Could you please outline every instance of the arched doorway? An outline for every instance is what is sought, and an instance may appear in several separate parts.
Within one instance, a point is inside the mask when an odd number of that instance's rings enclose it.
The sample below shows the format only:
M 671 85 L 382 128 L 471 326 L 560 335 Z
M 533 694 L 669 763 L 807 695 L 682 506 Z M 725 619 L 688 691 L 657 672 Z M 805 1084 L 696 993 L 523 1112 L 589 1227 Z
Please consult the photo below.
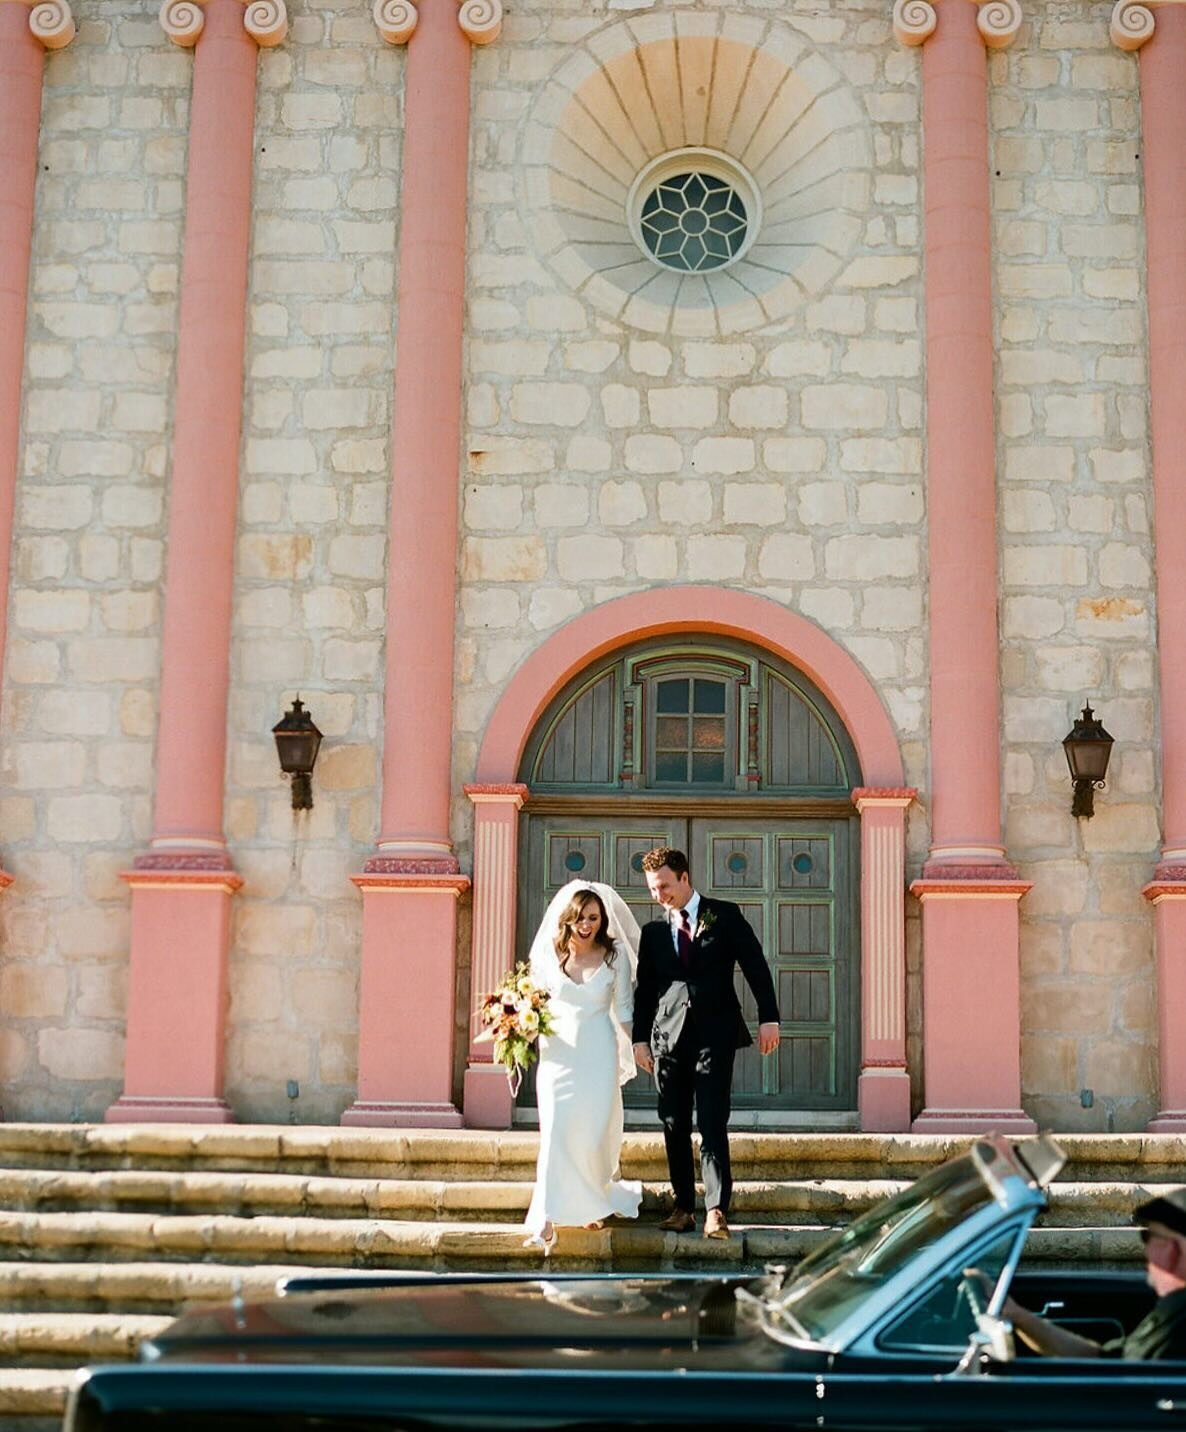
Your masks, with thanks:
M 916 793 L 906 786 L 896 732 L 878 692 L 849 653 L 821 629 L 781 603 L 729 588 L 683 585 L 632 593 L 596 606 L 557 630 L 519 665 L 495 707 L 484 732 L 472 783 L 464 787 L 474 811 L 472 977 L 476 989 L 490 988 L 522 945 L 517 892 L 524 807 L 536 803 L 532 789 L 518 778 L 529 744 L 558 696 L 603 659 L 649 640 L 696 645 L 715 636 L 735 641 L 764 660 L 773 657 L 807 679 L 842 723 L 858 756 L 864 784 L 848 792 L 860 822 L 860 1066 L 856 1103 L 861 1130 L 896 1132 L 910 1127 L 910 1081 L 906 1063 L 905 934 L 905 816 Z M 506 1082 L 472 1019 L 464 1091 L 465 1120 L 471 1127 L 508 1128 L 513 1113 Z M 844 1123 L 847 1115 L 821 1111 L 811 1121 Z
M 523 753 L 518 778 L 532 792 L 521 819 L 518 905 L 521 954 L 555 890 L 576 877 L 605 881 L 619 889 L 642 922 L 655 916 L 641 868 L 641 855 L 657 843 L 687 850 L 698 889 L 740 903 L 770 961 L 784 1020 L 778 1058 L 762 1061 L 753 1049 L 740 1053 L 735 1069 L 734 1100 L 738 1123 L 788 1122 L 793 1114 L 855 1111 L 859 1042 L 859 820 L 849 794 L 861 780 L 856 753 L 843 724 L 820 691 L 788 662 L 734 638 L 685 638 L 642 641 L 601 658 L 563 687 L 537 721 Z M 627 1109 L 653 1112 L 655 1095 L 645 1074 L 626 1089 Z M 738 991 L 750 1028 L 757 1027 L 752 998 L 739 978 Z M 530 1109 L 534 1096 L 528 1084 L 521 1101 Z

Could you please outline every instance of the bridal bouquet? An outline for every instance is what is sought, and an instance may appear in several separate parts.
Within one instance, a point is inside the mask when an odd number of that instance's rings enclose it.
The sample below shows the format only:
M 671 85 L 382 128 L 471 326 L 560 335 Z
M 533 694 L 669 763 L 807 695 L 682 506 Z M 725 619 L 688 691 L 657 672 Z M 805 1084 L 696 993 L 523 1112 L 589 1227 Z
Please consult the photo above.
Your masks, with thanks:
M 537 1060 L 539 1038 L 552 1032 L 548 990 L 535 987 L 526 964 L 520 963 L 504 975 L 497 989 L 481 998 L 477 1013 L 483 1028 L 475 1042 L 494 1042 L 494 1059 L 505 1066 L 512 1094 L 517 1095 L 524 1070 Z

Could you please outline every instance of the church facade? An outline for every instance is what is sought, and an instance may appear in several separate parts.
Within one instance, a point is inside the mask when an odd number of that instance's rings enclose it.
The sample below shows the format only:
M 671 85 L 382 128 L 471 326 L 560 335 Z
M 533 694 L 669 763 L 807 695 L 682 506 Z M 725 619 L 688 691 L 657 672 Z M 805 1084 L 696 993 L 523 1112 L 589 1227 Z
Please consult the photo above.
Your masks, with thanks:
M 574 877 L 609 881 L 646 916 L 642 853 L 660 843 L 687 849 L 699 889 L 738 901 L 760 934 L 779 989 L 784 1035 L 777 1061 L 738 1060 L 734 1123 L 843 1131 L 1186 1128 L 1182 953 L 1186 936 L 1186 541 L 1181 495 L 1186 409 L 1186 3 L 1082 0 L 693 0 L 377 0 L 0 0 L 0 545 L 8 595 L 0 646 L 0 1100 L 6 1117 L 504 1127 L 533 1120 L 530 1086 L 515 1106 L 470 1017 L 477 996 L 523 953 L 550 894 Z M 270 731 L 298 695 L 324 735 L 309 809 L 294 809 Z M 1063 739 L 1088 703 L 1115 741 L 1093 816 L 1075 816 Z M 633 1118 L 654 1118 L 643 1087 L 627 1090 Z

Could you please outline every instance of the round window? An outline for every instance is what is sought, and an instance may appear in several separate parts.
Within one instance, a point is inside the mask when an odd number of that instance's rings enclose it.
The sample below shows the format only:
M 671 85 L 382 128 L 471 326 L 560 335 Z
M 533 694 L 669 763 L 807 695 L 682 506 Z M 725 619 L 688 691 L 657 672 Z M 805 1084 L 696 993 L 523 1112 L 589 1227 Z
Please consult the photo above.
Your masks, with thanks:
M 636 177 L 627 202 L 634 240 L 652 260 L 664 267 L 682 274 L 704 273 L 725 267 L 741 257 L 754 241 L 760 216 L 760 202 L 755 182 L 736 162 L 713 150 L 681 149 L 654 160 Z

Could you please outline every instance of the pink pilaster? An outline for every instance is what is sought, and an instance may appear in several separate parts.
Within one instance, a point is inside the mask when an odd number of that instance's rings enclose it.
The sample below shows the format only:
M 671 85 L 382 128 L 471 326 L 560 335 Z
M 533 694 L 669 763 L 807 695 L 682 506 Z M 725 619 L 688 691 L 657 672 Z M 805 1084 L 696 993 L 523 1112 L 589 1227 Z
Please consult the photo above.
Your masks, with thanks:
M 465 786 L 475 812 L 472 933 L 471 1005 L 475 1007 L 481 994 L 494 989 L 501 975 L 515 963 L 518 850 L 518 815 L 529 793 L 527 786 L 517 783 Z M 478 1027 L 471 1013 L 469 1057 L 464 1083 L 463 1110 L 467 1126 L 485 1128 L 510 1128 L 514 1101 L 501 1065 L 494 1064 L 491 1043 L 475 1044 Z
M 355 880 L 364 895 L 358 1101 L 343 1114 L 344 1124 L 460 1125 L 451 1090 L 457 896 L 466 888 L 450 840 L 453 684 L 468 177 L 471 42 L 460 26 L 456 0 L 423 0 L 409 46 L 405 74 L 403 163 L 398 291 L 399 333 L 394 388 L 387 605 L 383 791 L 378 849 Z M 419 1036 L 392 1038 L 392 1006 L 376 1011 L 369 1003 L 390 987 L 415 991 Z
M 194 50 L 163 636 L 154 825 L 151 847 L 125 876 L 132 888 L 132 937 L 124 1094 L 106 1115 L 111 1122 L 147 1118 L 225 1121 L 233 1117 L 222 1098 L 229 901 L 240 882 L 233 870 L 222 834 L 233 563 L 241 415 L 258 45 L 282 37 L 283 5 L 274 0 L 252 8 L 273 23 L 268 39 L 247 32 L 243 0 L 206 0 L 204 7 L 166 4 L 161 16 L 171 39 Z
M 936 5 L 899 0 L 894 18 L 925 19 L 925 27 L 897 32 L 907 43 L 922 43 L 925 225 L 931 738 L 930 803 L 933 842 L 922 880 L 912 887 L 923 901 L 925 1109 L 914 1127 L 938 1131 L 1033 1127 L 1020 1109 L 1020 1030 L 1017 902 L 1027 887 L 1005 859 L 1000 820 L 1000 717 L 987 70 L 985 44 L 1005 44 L 1020 22 L 1020 10 L 1010 2 L 981 9 L 975 0 L 942 0 Z M 968 1038 L 976 1040 L 977 1057 L 968 1057 Z
M 917 794 L 911 789 L 857 788 L 852 797 L 861 818 L 861 1069 L 858 1081 L 858 1107 L 862 1132 L 898 1132 L 910 1129 L 910 1082 L 906 1064 L 905 905 L 905 812 Z
M 7 603 L 15 491 L 20 462 L 20 426 L 28 289 L 45 49 L 59 47 L 73 37 L 74 29 L 68 5 L 59 4 L 55 24 L 32 24 L 28 0 L 0 0 L 0 671 L 6 649 Z M 0 891 L 7 887 L 13 878 L 0 868 Z
M 1157 8 L 1153 24 L 1141 32 L 1145 40 L 1139 56 L 1146 225 L 1151 425 L 1158 620 L 1164 845 L 1158 870 L 1145 892 L 1155 909 L 1159 1013 L 1160 1112 L 1149 1128 L 1156 1132 L 1186 1132 L 1186 1034 L 1181 1017 L 1186 1005 L 1186 583 L 1186 525 L 1182 521 L 1186 482 L 1186 215 L 1186 8 L 1168 5 Z

